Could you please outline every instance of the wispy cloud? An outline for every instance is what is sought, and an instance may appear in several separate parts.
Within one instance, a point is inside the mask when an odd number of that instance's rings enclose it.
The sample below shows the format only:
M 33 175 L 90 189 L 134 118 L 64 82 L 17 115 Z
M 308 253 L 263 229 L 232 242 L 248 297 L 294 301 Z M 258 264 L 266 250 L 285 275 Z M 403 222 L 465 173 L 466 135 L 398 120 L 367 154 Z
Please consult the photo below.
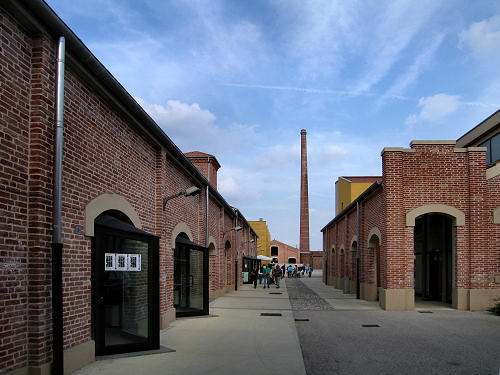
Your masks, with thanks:
M 298 61 L 300 74 L 299 79 L 310 80 L 332 75 L 339 72 L 344 63 L 343 50 L 345 45 L 349 45 L 356 36 L 352 32 L 358 18 L 358 8 L 355 2 L 343 2 L 326 0 L 306 1 L 299 0 L 295 1 L 275 1 L 282 23 L 289 25 L 284 37 L 288 47 L 288 52 L 293 60 Z
M 440 122 L 449 115 L 455 112 L 460 107 L 460 97 L 456 95 L 449 95 L 444 93 L 440 93 L 430 97 L 420 98 L 418 106 L 422 108 L 418 114 L 413 114 L 408 117 L 406 121 L 406 125 L 414 125 L 422 121 L 426 121 L 434 123 Z
M 234 87 L 246 88 L 253 89 L 274 90 L 279 91 L 289 91 L 300 92 L 308 94 L 314 94 L 329 95 L 333 96 L 349 98 L 362 96 L 363 97 L 384 97 L 401 100 L 415 100 L 417 99 L 401 95 L 386 95 L 378 93 L 368 92 L 363 92 L 351 90 L 337 90 L 321 89 L 291 86 L 269 85 L 241 84 L 243 83 L 224 83 L 223 86 Z
M 401 57 L 404 50 L 416 35 L 425 25 L 440 6 L 440 2 L 432 0 L 427 0 L 423 2 L 392 2 L 381 12 L 377 14 L 373 24 L 374 28 L 364 57 L 368 67 L 357 83 L 353 87 L 354 91 L 368 91 L 382 79 L 386 76 L 393 66 Z
M 420 75 L 423 69 L 425 69 L 431 62 L 437 50 L 442 43 L 445 35 L 443 32 L 435 37 L 430 45 L 425 47 L 409 67 L 404 74 L 400 75 L 389 89 L 384 94 L 378 104 L 379 105 L 389 98 L 401 97 L 407 87 L 415 82 Z
M 184 152 L 196 150 L 217 155 L 221 155 L 224 151 L 237 149 L 249 144 L 255 136 L 255 131 L 256 127 L 243 124 L 232 124 L 226 127 L 222 127 L 216 123 L 216 116 L 208 110 L 202 108 L 196 103 L 188 104 L 175 100 L 168 100 L 166 106 L 158 104 L 151 104 L 146 102 L 140 98 L 135 98 L 138 102 L 166 133 L 179 147 Z
M 476 57 L 479 59 L 495 60 L 498 65 L 498 57 L 500 57 L 500 15 L 498 15 L 487 19 L 473 23 L 465 30 L 459 33 L 459 47 L 462 48 L 466 46 L 471 49 Z
M 300 147 L 297 143 L 292 145 L 277 145 L 273 146 L 268 150 L 264 153 L 259 156 L 254 160 L 253 165 L 255 168 L 268 169 L 274 169 L 278 168 L 281 169 L 289 167 L 294 165 L 298 165 L 300 160 Z

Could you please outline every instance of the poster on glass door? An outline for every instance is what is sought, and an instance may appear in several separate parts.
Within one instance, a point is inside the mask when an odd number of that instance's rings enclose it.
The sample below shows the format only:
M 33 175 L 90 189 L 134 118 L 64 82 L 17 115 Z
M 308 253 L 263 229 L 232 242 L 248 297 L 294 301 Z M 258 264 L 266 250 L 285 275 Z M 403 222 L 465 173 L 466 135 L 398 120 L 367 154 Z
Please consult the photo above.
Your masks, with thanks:
M 136 272 L 141 271 L 141 254 L 132 254 L 110 253 L 105 253 L 105 271 L 127 271 Z

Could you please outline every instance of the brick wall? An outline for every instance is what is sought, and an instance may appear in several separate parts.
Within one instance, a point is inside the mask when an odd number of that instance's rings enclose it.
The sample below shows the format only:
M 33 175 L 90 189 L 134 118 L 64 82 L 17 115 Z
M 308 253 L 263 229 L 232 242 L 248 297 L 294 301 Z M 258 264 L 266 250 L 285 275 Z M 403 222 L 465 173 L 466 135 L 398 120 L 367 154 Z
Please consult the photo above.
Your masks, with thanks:
M 29 105 L 32 79 L 31 62 L 34 58 L 33 41 L 25 35 L 14 20 L 0 10 L 0 31 L 2 38 L 0 53 L 0 156 L 1 160 L 0 167 L 0 357 L 0 370 L 13 368 L 19 363 L 27 363 L 29 350 L 44 351 L 43 345 L 29 349 L 27 342 L 29 321 L 34 321 L 30 325 L 31 330 L 36 330 L 36 320 L 45 314 L 42 297 L 40 301 L 40 313 L 36 313 L 37 309 L 29 303 L 28 296 L 30 292 L 29 286 L 28 267 L 31 255 L 43 265 L 46 261 L 43 252 L 38 258 L 35 249 L 30 255 L 27 250 L 30 239 L 27 228 L 29 223 L 28 198 L 30 183 L 28 179 L 30 168 L 36 168 L 30 165 L 26 155 L 30 143 L 30 128 Z M 32 138 L 31 142 L 41 144 L 40 130 L 37 141 Z M 38 153 L 45 155 L 42 144 Z M 40 177 L 43 181 L 45 176 L 42 172 Z
M 55 103 L 55 71 L 56 41 L 43 35 L 33 38 L 11 17 L 0 8 L 0 158 L 0 306 L 0 372 L 31 366 L 40 366 L 51 361 L 52 344 L 51 289 L 52 196 L 53 138 Z M 68 54 L 66 58 L 62 203 L 64 349 L 68 349 L 89 341 L 91 337 L 91 270 L 92 240 L 77 229 L 85 227 L 85 210 L 88 203 L 103 193 L 115 193 L 126 199 L 138 215 L 144 230 L 160 237 L 160 315 L 173 308 L 173 263 L 172 230 L 180 221 L 188 226 L 195 242 L 205 245 L 206 195 L 173 199 L 167 203 L 166 211 L 162 211 L 162 197 L 179 192 L 198 183 L 168 153 L 136 127 L 134 123 L 113 105 L 111 100 L 91 83 L 82 67 Z M 234 252 L 235 238 L 234 230 L 223 239 L 223 231 L 234 227 L 234 213 L 210 195 L 210 213 L 209 232 L 216 242 L 216 252 L 210 263 L 210 289 L 215 290 L 234 284 L 234 255 L 231 251 L 224 265 L 224 243 L 229 240 Z M 248 240 L 248 233 L 239 239 L 240 259 L 243 243 Z M 239 225 L 249 228 L 241 219 Z
M 271 242 L 271 246 L 277 246 L 278 248 L 278 263 L 288 263 L 288 259 L 291 257 L 295 258 L 297 263 L 300 263 L 300 250 L 294 247 L 281 242 L 276 240 L 272 240 Z
M 434 204 L 444 205 L 460 211 L 465 215 L 465 225 L 455 227 L 456 275 L 456 288 L 477 289 L 500 288 L 493 278 L 500 273 L 499 224 L 493 224 L 493 212 L 500 204 L 500 177 L 496 177 L 486 180 L 486 166 L 484 149 L 456 149 L 452 142 L 412 142 L 412 149 L 385 149 L 382 156 L 383 174 L 382 189 L 362 200 L 360 206 L 361 231 L 359 241 L 362 256 L 361 263 L 361 282 L 374 283 L 375 274 L 375 252 L 367 250 L 368 234 L 372 228 L 379 228 L 381 235 L 381 262 L 380 267 L 382 287 L 386 289 L 412 289 L 414 280 L 414 226 L 406 226 L 406 215 L 411 211 L 422 206 Z M 352 210 L 335 221 L 325 232 L 325 245 L 328 250 L 328 277 L 342 277 L 347 274 L 352 276 L 352 260 L 346 273 L 340 263 L 340 247 L 348 248 L 354 232 L 356 211 Z M 331 253 L 331 246 L 335 246 L 335 254 Z

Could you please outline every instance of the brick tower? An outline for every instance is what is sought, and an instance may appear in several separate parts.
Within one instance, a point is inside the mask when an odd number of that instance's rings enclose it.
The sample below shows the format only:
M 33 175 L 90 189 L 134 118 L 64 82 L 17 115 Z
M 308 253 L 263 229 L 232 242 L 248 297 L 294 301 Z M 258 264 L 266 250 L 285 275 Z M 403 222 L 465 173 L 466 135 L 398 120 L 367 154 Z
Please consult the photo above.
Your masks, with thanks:
M 307 161 L 307 153 L 306 130 L 302 128 L 301 133 L 301 180 L 300 203 L 300 262 L 309 265 L 310 246 L 309 235 L 309 215 L 308 192 L 308 184 Z

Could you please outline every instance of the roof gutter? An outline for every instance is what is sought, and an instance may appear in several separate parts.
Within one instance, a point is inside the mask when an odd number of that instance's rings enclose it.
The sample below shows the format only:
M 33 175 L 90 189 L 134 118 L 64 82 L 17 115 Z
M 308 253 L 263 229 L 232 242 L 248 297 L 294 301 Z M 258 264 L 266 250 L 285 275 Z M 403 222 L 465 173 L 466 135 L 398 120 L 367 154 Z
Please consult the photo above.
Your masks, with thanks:
M 356 208 L 357 203 L 360 202 L 366 198 L 381 187 L 382 185 L 382 181 L 378 181 L 374 183 L 352 202 L 334 218 L 326 225 L 321 229 L 321 232 L 325 232 L 327 228 L 337 221 L 339 220 L 346 214 L 352 210 Z

